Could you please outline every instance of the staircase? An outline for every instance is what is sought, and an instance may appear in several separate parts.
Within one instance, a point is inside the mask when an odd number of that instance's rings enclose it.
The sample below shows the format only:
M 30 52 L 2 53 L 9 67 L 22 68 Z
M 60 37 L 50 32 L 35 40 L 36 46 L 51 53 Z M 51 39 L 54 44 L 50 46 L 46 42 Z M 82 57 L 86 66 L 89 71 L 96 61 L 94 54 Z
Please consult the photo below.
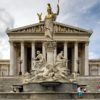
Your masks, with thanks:
M 13 84 L 14 85 L 21 84 L 22 82 L 22 78 L 20 77 L 0 77 L 0 92 L 10 92 L 12 89 Z
M 84 77 L 81 76 L 79 77 L 78 78 L 78 83 L 81 85 L 86 85 L 86 87 L 88 91 L 88 92 L 97 93 L 95 92 L 100 92 L 100 91 L 98 91 L 100 87 L 100 76 L 82 76 Z

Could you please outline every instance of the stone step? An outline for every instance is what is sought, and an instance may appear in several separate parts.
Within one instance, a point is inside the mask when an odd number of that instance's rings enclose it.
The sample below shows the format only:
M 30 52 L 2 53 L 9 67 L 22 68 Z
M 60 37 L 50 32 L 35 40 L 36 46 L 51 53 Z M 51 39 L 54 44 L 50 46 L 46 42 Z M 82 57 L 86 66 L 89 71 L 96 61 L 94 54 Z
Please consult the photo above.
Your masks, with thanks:
M 32 100 L 30 99 L 0 99 L 1 100 Z
M 20 77 L 0 77 L 0 92 L 8 92 L 12 90 L 12 86 L 15 85 L 23 83 L 22 82 L 22 78 Z
M 97 87 L 100 86 L 100 77 L 94 77 L 90 76 L 92 77 L 88 76 L 87 77 L 85 76 L 81 77 L 78 77 L 78 83 L 81 85 L 87 85 L 89 87 L 87 87 L 90 92 L 98 92 L 98 91 Z

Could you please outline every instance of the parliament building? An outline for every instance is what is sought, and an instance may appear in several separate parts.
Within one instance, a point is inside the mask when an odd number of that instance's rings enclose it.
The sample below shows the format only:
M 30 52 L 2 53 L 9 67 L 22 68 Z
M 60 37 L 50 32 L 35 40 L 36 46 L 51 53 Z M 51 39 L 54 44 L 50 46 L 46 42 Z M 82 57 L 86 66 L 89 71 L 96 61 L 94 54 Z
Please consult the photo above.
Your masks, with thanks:
M 88 55 L 89 39 L 90 39 L 92 34 L 93 34 L 91 31 L 83 29 L 77 27 L 71 26 L 56 22 L 54 22 L 54 28 L 55 33 L 54 38 L 57 43 L 56 47 L 54 51 L 54 60 L 55 60 L 57 55 L 61 50 L 64 51 L 64 56 L 66 59 L 67 60 L 66 65 L 70 71 L 70 73 L 74 72 L 78 72 L 79 74 L 79 76 L 99 76 L 100 74 L 100 59 L 87 59 L 89 58 Z M 1 76 L 20 75 L 20 71 L 23 74 L 27 73 L 25 72 L 30 72 L 32 67 L 32 58 L 35 58 L 36 56 L 36 51 L 39 50 L 43 53 L 44 58 L 47 59 L 46 51 L 44 47 L 44 43 L 42 42 L 46 41 L 44 37 L 44 23 L 38 23 L 36 24 L 30 25 L 14 29 L 8 31 L 7 33 L 9 37 L 10 51 L 10 55 L 11 59 L 9 60 L 0 60 L 0 74 Z
M 87 93 L 91 93 L 88 97 L 86 93 L 86 98 L 95 98 L 92 96 L 94 96 L 99 99 L 100 96 L 98 96 L 94 93 L 100 93 L 100 59 L 89 59 L 89 50 L 88 52 L 91 35 L 94 33 L 92 31 L 69 25 L 57 22 L 56 21 L 55 19 L 50 19 L 56 17 L 50 12 L 51 8 L 49 3 L 48 7 L 49 7 L 47 12 L 51 14 L 50 17 L 48 13 L 48 15 L 44 21 L 41 21 L 41 17 L 39 14 L 39 23 L 37 23 L 30 25 L 25 26 L 16 28 L 14 29 L 7 30 L 7 34 L 9 38 L 10 52 L 10 60 L 0 60 L 0 92 L 8 94 L 3 94 L 3 95 L 0 93 L 0 98 L 5 98 L 2 96 L 6 95 L 9 99 L 15 100 L 13 97 L 19 98 L 19 95 L 20 95 L 21 98 L 26 98 L 24 99 L 19 99 L 22 100 L 34 100 L 35 96 L 38 98 L 38 95 L 41 96 L 41 100 L 51 100 L 51 99 L 42 99 L 44 98 L 42 94 L 40 93 L 42 90 L 38 85 L 41 79 L 43 83 L 45 79 L 45 78 L 52 77 L 52 85 L 58 84 L 53 82 L 58 82 L 60 79 L 62 83 L 62 77 L 64 80 L 64 84 L 69 81 L 64 77 L 73 75 L 76 83 L 76 79 L 79 85 L 84 87 L 87 89 Z M 34 97 L 33 95 L 35 94 L 29 94 L 29 92 L 24 95 L 24 92 L 23 94 L 19 94 L 19 92 L 17 95 L 9 94 L 9 93 L 12 89 L 12 86 L 18 87 L 23 86 L 23 79 L 25 76 L 30 75 L 33 83 L 39 89 L 37 89 L 32 84 L 34 92 L 36 90 L 36 93 Z M 59 91 L 61 91 L 59 95 L 61 95 L 70 91 L 72 92 L 72 90 L 64 90 L 64 86 L 63 89 L 59 88 Z M 30 91 L 32 92 L 30 88 L 30 83 L 29 85 L 29 89 L 27 85 L 24 86 L 25 90 L 26 91 Z M 36 59 L 40 60 L 38 63 L 38 65 L 34 64 L 34 60 L 37 60 Z M 65 61 L 65 65 L 62 64 L 62 61 L 61 63 L 57 62 L 56 64 L 57 60 Z M 42 63 L 44 64 L 43 66 L 41 62 L 44 60 L 46 64 Z M 31 74 L 32 70 L 34 70 L 35 74 Z M 48 95 L 48 96 L 52 95 L 52 93 L 49 95 L 45 93 L 45 97 Z M 32 98 L 28 98 L 29 95 L 32 95 Z M 34 68 L 34 66 L 39 67 L 39 69 Z M 52 100 L 56 100 L 58 98 L 54 96 L 55 99 Z M 42 74 L 45 76 L 40 75 L 42 70 Z M 27 82 L 29 81 L 29 77 L 28 76 Z M 39 82 L 36 81 L 40 78 Z M 49 67 L 46 70 L 45 67 Z M 59 8 L 57 13 L 58 14 L 59 12 Z M 49 87 L 47 84 L 44 85 Z M 52 68 L 50 70 L 50 67 L 54 67 Z M 56 96 L 56 91 L 55 93 L 53 92 Z M 63 96 L 65 100 L 65 96 L 63 95 Z M 59 99 L 59 100 L 63 100 L 64 99 Z M 55 69 L 59 71 L 55 71 L 55 70 Z M 71 82 L 71 84 L 73 83 L 75 82 Z M 36 100 L 40 100 L 40 99 L 36 99 Z M 75 95 L 74 92 L 73 95 Z M 50 38 L 52 37 L 53 39 Z M 62 54 L 60 53 L 63 52 Z M 60 60 L 63 59 L 65 60 Z M 61 74 L 60 72 L 61 69 Z

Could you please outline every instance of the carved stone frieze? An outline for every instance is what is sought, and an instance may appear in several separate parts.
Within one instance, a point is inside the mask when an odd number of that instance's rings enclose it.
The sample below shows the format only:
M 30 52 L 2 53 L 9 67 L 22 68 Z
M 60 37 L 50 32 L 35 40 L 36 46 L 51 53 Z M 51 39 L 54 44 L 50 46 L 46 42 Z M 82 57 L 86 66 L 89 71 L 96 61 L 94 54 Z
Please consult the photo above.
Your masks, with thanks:
M 55 66 L 46 63 L 44 64 L 41 65 L 43 66 L 37 66 L 39 67 L 37 71 L 37 69 L 33 70 L 32 71 L 30 75 L 28 74 L 29 75 L 25 75 L 24 79 L 23 77 L 23 82 L 26 83 L 32 82 L 36 82 L 51 81 L 67 81 L 68 77 L 67 76 L 67 70 L 64 63 L 58 63 L 54 65 Z
M 40 23 L 42 24 L 34 25 L 32 27 L 32 25 L 28 27 L 25 27 L 13 30 L 10 32 L 27 32 L 40 33 L 44 33 L 46 28 L 45 27 L 44 23 Z M 54 33 L 56 33 L 60 32 L 58 33 L 63 32 L 70 32 L 68 33 L 73 32 L 86 32 L 86 31 L 79 28 L 76 28 L 72 27 L 65 25 L 67 26 L 63 25 L 62 25 L 58 23 L 53 23 L 54 31 L 53 29 Z M 88 32 L 88 31 L 87 30 L 87 32 Z

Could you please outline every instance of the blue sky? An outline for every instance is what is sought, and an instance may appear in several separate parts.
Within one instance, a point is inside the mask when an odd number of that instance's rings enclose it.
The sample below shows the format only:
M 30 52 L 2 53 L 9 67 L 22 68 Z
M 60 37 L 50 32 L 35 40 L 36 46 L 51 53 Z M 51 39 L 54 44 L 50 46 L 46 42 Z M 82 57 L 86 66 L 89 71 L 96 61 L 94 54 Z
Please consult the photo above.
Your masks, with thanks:
M 9 55 L 10 55 L 9 51 L 9 46 L 8 37 L 5 32 L 7 28 L 13 28 L 27 25 L 32 24 L 38 22 L 37 13 L 37 12 L 40 13 L 42 12 L 44 17 L 46 13 L 46 6 L 48 2 L 50 2 L 52 6 L 54 12 L 56 11 L 56 7 L 57 3 L 58 0 L 0 0 L 0 59 L 9 59 Z M 100 0 L 60 0 L 60 14 L 57 19 L 59 22 L 71 25 L 76 26 L 87 29 L 92 30 L 93 30 L 93 33 L 91 37 L 90 36 L 89 53 L 89 58 L 93 59 L 98 58 L 100 58 L 100 21 Z

